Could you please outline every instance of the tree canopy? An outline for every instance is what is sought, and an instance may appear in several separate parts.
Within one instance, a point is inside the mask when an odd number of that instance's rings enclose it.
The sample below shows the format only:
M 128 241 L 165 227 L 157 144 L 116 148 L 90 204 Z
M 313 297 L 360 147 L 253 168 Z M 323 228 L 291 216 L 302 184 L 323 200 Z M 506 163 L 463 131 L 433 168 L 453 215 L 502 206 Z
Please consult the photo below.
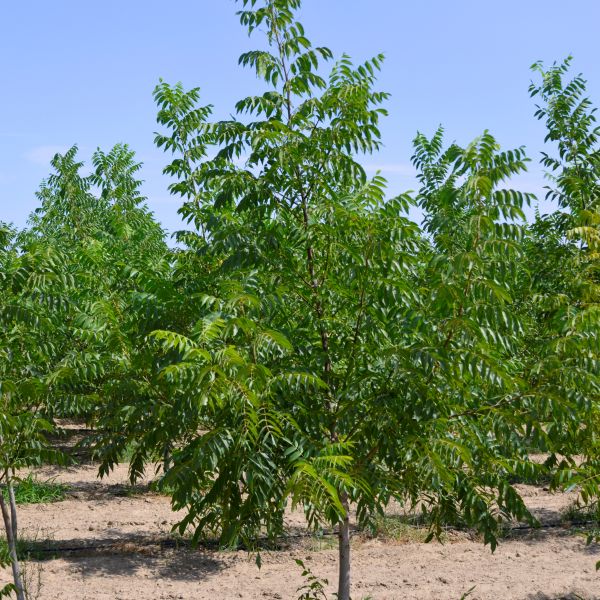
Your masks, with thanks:
M 128 454 L 133 481 L 150 465 L 160 463 L 162 487 L 171 494 L 174 509 L 185 511 L 178 530 L 198 541 L 217 534 L 221 545 L 257 548 L 258 539 L 283 535 L 288 507 L 302 507 L 310 528 L 334 527 L 339 537 L 339 600 L 350 598 L 350 518 L 367 529 L 393 500 L 423 512 L 437 537 L 447 523 L 473 527 L 494 550 L 504 522 L 514 519 L 535 523 L 513 484 L 546 473 L 556 486 L 579 485 L 584 502 L 598 497 L 599 304 L 598 297 L 600 134 L 582 76 L 565 83 L 570 60 L 548 67 L 536 63 L 530 93 L 540 102 L 535 115 L 547 124 L 547 141 L 558 152 L 541 155 L 551 181 L 548 193 L 557 210 L 528 222 L 525 214 L 536 198 L 512 187 L 510 179 L 528 169 L 525 148 L 503 150 L 488 130 L 467 145 L 445 144 L 443 129 L 415 135 L 412 161 L 418 172 L 419 190 L 389 197 L 382 175 L 368 176 L 360 161 L 381 148 L 380 121 L 387 115 L 388 94 L 377 89 L 380 54 L 358 65 L 310 42 L 296 16 L 300 0 L 241 0 L 240 21 L 250 34 L 263 33 L 264 45 L 241 55 L 239 62 L 264 82 L 264 93 L 241 98 L 229 120 L 213 120 L 211 107 L 200 104 L 200 89 L 161 81 L 154 90 L 159 128 L 155 144 L 172 156 L 163 173 L 173 178 L 169 190 L 182 199 L 180 214 L 192 230 L 178 232 L 174 249 L 144 203 L 135 155 L 125 144 L 93 154 L 93 174 L 83 177 L 76 147 L 52 159 L 53 174 L 40 186 L 40 206 L 23 233 L 0 227 L 0 478 L 10 504 L 11 480 L 19 468 L 54 458 L 46 442 L 57 416 L 81 415 L 96 427 L 88 441 L 105 474 Z M 422 212 L 421 225 L 408 218 L 411 206 Z

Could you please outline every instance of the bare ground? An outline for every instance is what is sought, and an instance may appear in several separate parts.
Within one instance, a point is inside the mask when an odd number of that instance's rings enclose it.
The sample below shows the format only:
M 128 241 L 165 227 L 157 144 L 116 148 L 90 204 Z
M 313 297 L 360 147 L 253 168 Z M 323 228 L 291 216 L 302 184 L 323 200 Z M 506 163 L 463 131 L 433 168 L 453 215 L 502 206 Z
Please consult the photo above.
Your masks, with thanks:
M 221 552 L 175 547 L 169 530 L 179 517 L 171 511 L 168 498 L 145 491 L 132 495 L 126 480 L 126 468 L 121 466 L 108 478 L 100 482 L 96 477 L 96 467 L 90 465 L 64 470 L 42 469 L 38 477 L 53 477 L 69 485 L 68 499 L 54 504 L 24 506 L 20 508 L 21 536 L 30 540 L 50 540 L 53 547 L 72 548 L 72 553 L 63 551 L 45 560 L 26 562 L 32 588 L 40 600 L 92 599 L 131 600 L 188 599 L 292 599 L 298 596 L 297 589 L 302 583 L 301 572 L 293 559 L 300 558 L 319 576 L 335 582 L 337 554 L 332 539 L 317 540 L 311 539 L 292 544 L 287 550 L 262 553 L 262 570 L 256 567 L 254 557 L 245 552 Z M 584 537 L 567 528 L 556 527 L 561 521 L 561 511 L 573 500 L 573 496 L 550 494 L 541 487 L 519 486 L 529 506 L 548 528 L 533 533 L 519 534 L 502 542 L 494 554 L 479 542 L 464 535 L 452 536 L 447 544 L 390 541 L 357 537 L 353 544 L 353 595 L 354 599 L 456 600 L 473 587 L 470 599 L 491 600 L 517 600 L 600 599 L 600 576 L 594 571 L 600 552 L 598 546 L 586 546 Z M 295 528 L 300 526 L 301 515 L 289 515 L 289 525 Z M 0 571 L 0 581 L 8 581 L 9 573 Z

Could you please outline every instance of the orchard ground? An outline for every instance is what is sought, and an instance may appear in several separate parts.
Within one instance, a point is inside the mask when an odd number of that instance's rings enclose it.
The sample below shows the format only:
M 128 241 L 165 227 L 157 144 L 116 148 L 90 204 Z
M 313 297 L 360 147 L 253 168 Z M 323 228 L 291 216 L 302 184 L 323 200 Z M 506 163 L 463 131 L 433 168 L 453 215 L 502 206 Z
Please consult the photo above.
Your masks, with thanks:
M 150 491 L 146 482 L 134 489 L 127 482 L 127 465 L 120 465 L 107 479 L 97 480 L 97 465 L 90 464 L 64 469 L 45 467 L 35 472 L 38 479 L 54 479 L 67 485 L 66 499 L 50 504 L 20 506 L 20 537 L 32 541 L 36 559 L 25 562 L 31 592 L 40 600 L 63 599 L 97 600 L 222 599 L 295 599 L 303 577 L 294 559 L 302 559 L 315 574 L 336 583 L 337 555 L 334 538 L 306 536 L 301 514 L 289 514 L 288 522 L 291 538 L 277 551 L 262 551 L 262 569 L 257 568 L 254 556 L 244 551 L 219 552 L 205 547 L 194 550 L 172 536 L 171 528 L 179 516 L 171 511 L 168 498 Z M 520 491 L 544 527 L 535 531 L 513 531 L 499 546 L 494 554 L 468 533 L 449 531 L 445 543 L 423 543 L 424 530 L 395 522 L 401 510 L 391 506 L 389 534 L 373 538 L 357 533 L 353 540 L 353 598 L 457 600 L 470 590 L 469 599 L 544 600 L 564 598 L 600 599 L 600 576 L 594 571 L 600 548 L 586 545 L 584 533 L 566 519 L 575 494 L 551 494 L 541 486 L 518 485 Z M 9 581 L 9 571 L 1 573 L 3 581 Z

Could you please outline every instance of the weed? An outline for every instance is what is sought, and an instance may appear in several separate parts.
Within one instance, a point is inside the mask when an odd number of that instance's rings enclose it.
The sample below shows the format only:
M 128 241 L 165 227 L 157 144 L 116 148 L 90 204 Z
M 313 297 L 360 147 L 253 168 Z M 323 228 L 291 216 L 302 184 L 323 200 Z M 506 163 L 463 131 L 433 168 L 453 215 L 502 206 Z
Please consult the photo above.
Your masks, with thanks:
M 19 538 L 17 541 L 17 554 L 19 561 L 44 561 L 53 558 L 53 554 L 48 552 L 50 545 L 50 540 L 32 540 Z M 10 559 L 8 545 L 5 539 L 0 539 L 0 563 L 5 562 L 10 564 Z
M 174 488 L 166 483 L 163 478 L 159 478 L 149 483 L 149 489 L 153 492 L 162 495 L 167 496 L 171 496 L 174 492 Z
M 322 531 L 317 531 L 308 538 L 307 545 L 307 550 L 314 552 L 319 552 L 325 550 L 329 550 L 337 547 L 338 541 L 336 535 L 327 534 Z
M 600 505 L 598 502 L 594 502 L 587 505 L 581 505 L 578 501 L 574 501 L 561 512 L 562 522 L 573 523 L 586 523 L 591 522 L 600 523 Z
M 31 473 L 25 478 L 15 485 L 15 499 L 17 504 L 34 504 L 56 502 L 64 499 L 68 487 L 63 484 L 56 483 L 52 480 L 42 481 L 36 479 Z
M 43 566 L 42 562 L 55 557 L 47 551 L 51 544 L 51 540 L 43 533 L 37 533 L 33 539 L 25 539 L 19 538 L 17 541 L 17 555 L 20 562 L 26 600 L 35 600 L 40 596 L 42 585 L 42 578 Z M 5 539 L 0 539 L 0 565 L 10 565 L 10 559 L 8 545 Z
M 397 515 L 385 515 L 377 519 L 374 525 L 374 532 L 375 536 L 404 543 L 416 542 L 417 543 L 424 542 L 428 533 L 428 528 L 424 526 L 420 521 L 411 516 Z
M 303 569 L 302 576 L 304 579 L 304 584 L 297 589 L 297 591 L 302 593 L 298 596 L 298 600 L 327 600 L 325 588 L 328 584 L 328 580 L 320 578 L 313 574 L 310 568 L 306 566 L 302 560 L 296 559 L 295 561 L 297 565 Z

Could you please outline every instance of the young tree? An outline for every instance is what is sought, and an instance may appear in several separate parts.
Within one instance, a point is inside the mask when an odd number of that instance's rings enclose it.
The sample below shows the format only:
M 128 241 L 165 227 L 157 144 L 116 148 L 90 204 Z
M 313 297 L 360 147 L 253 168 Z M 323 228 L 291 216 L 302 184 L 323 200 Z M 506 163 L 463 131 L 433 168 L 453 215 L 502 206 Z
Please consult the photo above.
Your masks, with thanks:
M 0 509 L 2 513 L 14 583 L 3 588 L 1 595 L 7 595 L 14 591 L 18 600 L 25 600 L 25 586 L 17 553 L 18 519 L 13 483 L 18 479 L 18 470 L 49 461 L 60 461 L 60 454 L 48 447 L 47 434 L 53 431 L 52 424 L 43 417 L 50 394 L 48 378 L 56 361 L 55 337 L 61 326 L 64 304 L 64 289 L 69 284 L 62 272 L 62 257 L 49 246 L 32 246 L 25 251 L 14 244 L 14 231 L 2 225 L 0 230 Z
M 131 324 L 151 322 L 154 329 L 158 323 L 145 308 L 154 304 L 148 300 L 150 286 L 168 286 L 169 261 L 163 233 L 143 204 L 135 174 L 139 168 L 127 146 L 116 146 L 107 154 L 97 151 L 92 158 L 96 169 L 92 176 L 80 177 L 75 148 L 53 159 L 54 173 L 43 183 L 39 196 L 42 205 L 32 216 L 30 229 L 18 234 L 3 226 L 0 232 L 0 466 L 0 499 L 14 577 L 14 588 L 20 600 L 25 592 L 17 555 L 17 516 L 13 486 L 20 469 L 65 458 L 48 448 L 47 437 L 53 431 L 52 416 L 83 414 L 91 420 L 109 398 L 106 390 L 114 380 L 125 381 L 134 370 L 136 353 L 131 351 Z M 91 192 L 93 185 L 99 189 L 99 198 Z
M 97 150 L 92 157 L 95 172 L 85 177 L 80 174 L 83 163 L 77 161 L 77 148 L 73 147 L 63 155 L 56 155 L 52 161 L 53 173 L 44 181 L 38 194 L 42 204 L 31 216 L 29 229 L 21 235 L 24 243 L 40 241 L 60 249 L 63 257 L 64 273 L 75 282 L 69 296 L 69 310 L 61 339 L 60 363 L 53 377 L 53 384 L 57 391 L 50 409 L 54 415 L 84 415 L 91 420 L 107 399 L 102 389 L 118 372 L 125 381 L 131 347 L 128 335 L 130 325 L 151 318 L 148 298 L 150 287 L 160 281 L 168 285 L 170 259 L 163 232 L 147 208 L 140 190 L 141 182 L 136 177 L 141 165 L 134 160 L 134 154 L 127 146 L 117 145 L 107 153 Z
M 531 229 L 527 258 L 533 274 L 531 304 L 536 334 L 532 343 L 530 380 L 533 388 L 542 391 L 549 399 L 553 412 L 569 406 L 560 423 L 555 422 L 545 430 L 557 452 L 566 458 L 557 470 L 556 484 L 560 486 L 580 486 L 582 500 L 587 503 L 598 497 L 600 491 L 598 441 L 600 382 L 600 305 L 599 281 L 600 265 L 598 251 L 600 247 L 600 128 L 596 123 L 595 109 L 586 95 L 586 82 L 580 74 L 565 82 L 571 62 L 570 58 L 547 69 L 539 62 L 532 67 L 540 79 L 529 87 L 531 95 L 540 101 L 535 116 L 544 120 L 548 131 L 546 140 L 556 147 L 557 154 L 543 153 L 541 162 L 547 170 L 550 181 L 547 196 L 558 204 L 557 209 L 549 215 L 538 215 Z M 558 462 L 551 454 L 550 461 Z
M 198 107 L 199 91 L 161 83 L 154 94 L 159 107 L 158 122 L 168 130 L 157 135 L 157 144 L 176 155 L 165 171 L 178 179 L 170 189 L 185 198 L 181 213 L 198 231 L 179 236 L 188 249 L 180 253 L 177 268 L 190 292 L 184 298 L 187 320 L 172 330 L 157 330 L 149 337 L 157 352 L 158 378 L 172 399 L 169 409 L 139 422 L 135 400 L 114 405 L 111 417 L 119 430 L 151 441 L 159 429 L 172 437 L 176 451 L 164 480 L 173 493 L 173 507 L 188 511 L 179 529 L 194 528 L 196 539 L 215 531 L 223 545 L 250 544 L 262 533 L 274 537 L 283 532 L 285 503 L 303 506 L 310 526 L 328 524 L 337 528 L 339 540 L 339 600 L 350 597 L 350 510 L 355 507 L 358 526 L 369 526 L 393 496 L 403 502 L 422 503 L 431 514 L 434 536 L 450 518 L 475 526 L 493 548 L 502 518 L 532 519 L 509 480 L 537 469 L 527 458 L 527 442 L 532 431 L 542 431 L 538 396 L 529 396 L 519 357 L 522 324 L 511 308 L 521 254 L 524 193 L 501 189 L 502 182 L 526 167 L 523 149 L 501 152 L 489 132 L 465 148 L 443 149 L 441 131 L 431 139 L 417 137 L 415 159 L 423 186 L 417 198 L 428 219 L 424 234 L 406 217 L 410 196 L 385 199 L 385 182 L 379 175 L 369 180 L 357 158 L 380 148 L 379 124 L 387 94 L 373 90 L 381 55 L 357 67 L 344 55 L 324 77 L 321 65 L 333 59 L 329 49 L 312 46 L 294 15 L 300 0 L 244 1 L 240 17 L 247 29 L 266 31 L 267 48 L 242 54 L 240 64 L 253 68 L 269 87 L 263 95 L 247 97 L 236 104 L 237 118 L 210 123 L 211 107 Z

